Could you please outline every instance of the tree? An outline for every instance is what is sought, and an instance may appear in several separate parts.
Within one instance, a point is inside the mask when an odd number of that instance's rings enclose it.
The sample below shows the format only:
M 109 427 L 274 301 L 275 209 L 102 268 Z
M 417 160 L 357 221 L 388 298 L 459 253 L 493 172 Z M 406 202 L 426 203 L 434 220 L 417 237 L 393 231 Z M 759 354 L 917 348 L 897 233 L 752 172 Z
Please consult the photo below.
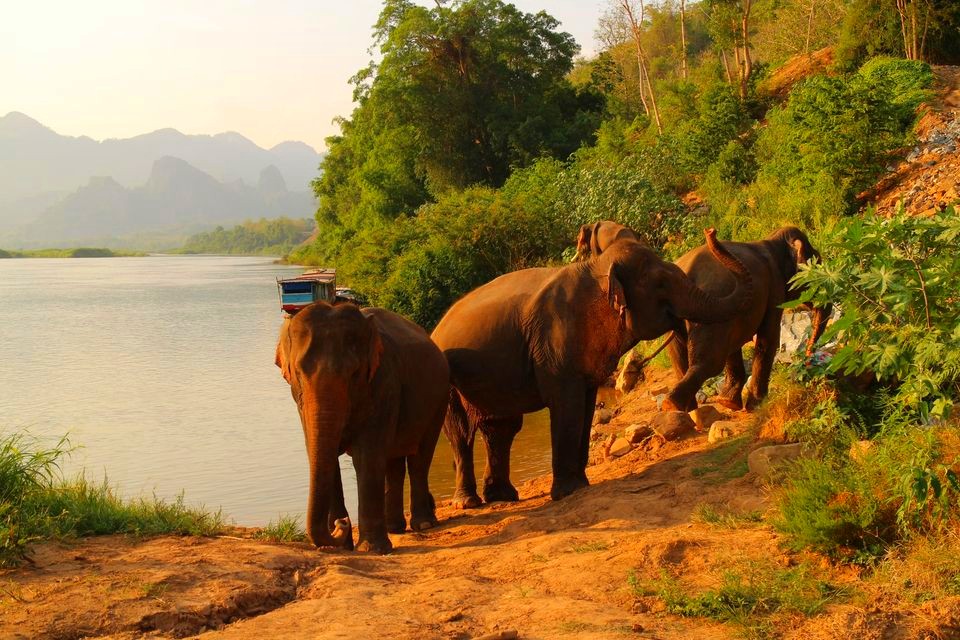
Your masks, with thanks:
M 529 15 L 500 0 L 458 0 L 428 8 L 407 0 L 387 0 L 373 31 L 381 59 L 358 72 L 352 80 L 356 107 L 350 118 L 340 120 L 341 135 L 328 139 L 329 153 L 323 164 L 323 176 L 313 184 L 320 201 L 318 217 L 319 224 L 345 228 L 348 234 L 375 219 L 386 220 L 414 213 L 419 206 L 448 191 L 476 184 L 500 186 L 515 166 L 526 166 L 542 155 L 565 158 L 594 134 L 602 107 L 602 98 L 590 89 L 578 91 L 565 79 L 578 48 L 571 35 L 557 30 L 558 22 L 544 12 Z

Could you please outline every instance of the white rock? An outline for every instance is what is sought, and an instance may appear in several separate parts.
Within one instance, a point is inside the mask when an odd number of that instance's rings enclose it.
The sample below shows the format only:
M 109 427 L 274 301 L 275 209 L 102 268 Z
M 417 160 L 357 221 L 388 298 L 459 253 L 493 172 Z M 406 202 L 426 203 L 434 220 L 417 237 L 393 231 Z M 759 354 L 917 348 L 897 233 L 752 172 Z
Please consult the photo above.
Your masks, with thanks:
M 619 457 L 629 453 L 632 449 L 630 442 L 626 439 L 621 437 L 615 440 L 609 451 L 609 456 L 614 457 Z
M 707 431 L 713 423 L 728 417 L 713 405 L 706 404 L 698 407 L 689 413 L 695 424 L 695 428 L 699 431 Z

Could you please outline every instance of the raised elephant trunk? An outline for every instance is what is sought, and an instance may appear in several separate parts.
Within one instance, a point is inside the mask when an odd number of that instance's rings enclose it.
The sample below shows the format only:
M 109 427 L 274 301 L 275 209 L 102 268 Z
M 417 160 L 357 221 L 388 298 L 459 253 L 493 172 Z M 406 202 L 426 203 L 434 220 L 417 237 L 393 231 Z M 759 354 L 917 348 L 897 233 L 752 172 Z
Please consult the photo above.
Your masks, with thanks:
M 348 408 L 332 406 L 328 399 L 321 403 L 314 398 L 304 398 L 301 413 L 309 465 L 309 486 L 306 531 L 311 542 L 318 547 L 342 547 L 346 541 L 340 536 L 332 535 L 329 526 L 329 517 L 334 491 L 343 491 L 339 480 L 339 454 L 340 442 L 347 420 Z
M 827 323 L 832 313 L 832 305 L 829 304 L 822 307 L 816 307 L 813 309 L 811 334 L 806 346 L 805 354 L 808 358 L 813 355 L 814 350 L 816 343 L 823 334 L 825 330 Z
M 749 303 L 753 293 L 753 279 L 746 266 L 717 241 L 715 229 L 710 228 L 705 231 L 707 247 L 715 258 L 737 276 L 738 284 L 731 293 L 723 297 L 719 297 L 701 289 L 677 267 L 673 283 L 676 294 L 671 301 L 676 315 L 690 321 L 708 324 L 727 321 L 746 307 Z

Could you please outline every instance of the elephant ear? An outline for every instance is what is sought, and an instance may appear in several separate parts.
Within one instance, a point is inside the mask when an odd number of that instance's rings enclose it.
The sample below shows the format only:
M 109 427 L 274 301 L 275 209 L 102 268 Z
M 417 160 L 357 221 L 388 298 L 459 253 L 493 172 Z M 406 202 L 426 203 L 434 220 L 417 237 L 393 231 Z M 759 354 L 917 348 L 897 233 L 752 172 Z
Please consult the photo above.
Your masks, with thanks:
M 576 243 L 577 249 L 574 261 L 585 257 L 590 248 L 591 236 L 591 224 L 585 224 L 580 227 Z
M 373 316 L 368 316 L 366 321 L 371 332 L 368 359 L 368 383 L 372 381 L 380 365 L 383 349 L 383 345 L 381 337 Z
M 275 364 L 279 367 L 284 378 L 289 384 L 293 384 L 293 376 L 291 366 L 286 355 L 286 351 L 283 346 L 283 341 L 286 337 L 289 347 L 289 340 L 285 330 L 279 340 L 276 348 L 275 359 Z
M 617 312 L 621 327 L 625 323 L 626 307 L 625 293 L 621 282 L 618 276 L 617 271 L 616 263 L 611 263 L 606 279 L 606 292 L 608 299 L 608 303 L 613 310 Z

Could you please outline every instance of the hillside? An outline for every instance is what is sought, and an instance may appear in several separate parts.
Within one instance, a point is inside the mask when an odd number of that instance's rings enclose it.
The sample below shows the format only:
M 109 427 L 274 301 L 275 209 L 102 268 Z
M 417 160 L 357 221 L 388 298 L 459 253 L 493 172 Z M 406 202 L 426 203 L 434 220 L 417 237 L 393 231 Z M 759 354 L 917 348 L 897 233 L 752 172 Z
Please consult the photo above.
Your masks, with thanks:
M 231 205 L 229 197 L 219 198 L 212 208 L 209 224 L 224 220 L 239 221 L 251 215 L 279 215 L 276 209 L 265 209 L 255 200 L 245 200 L 261 180 L 264 170 L 273 174 L 300 199 L 283 204 L 274 203 L 280 208 L 297 206 L 296 210 L 281 211 L 291 215 L 311 215 L 313 206 L 305 196 L 310 190 L 309 183 L 316 175 L 321 156 L 305 143 L 291 141 L 279 144 L 270 149 L 263 149 L 238 133 L 231 132 L 214 135 L 187 135 L 173 129 L 163 129 L 131 138 L 97 141 L 87 137 L 63 136 L 24 114 L 12 112 L 0 118 L 0 236 L 18 237 L 14 230 L 44 218 L 27 236 L 36 237 L 39 229 L 47 225 L 54 229 L 79 226 L 80 222 L 64 220 L 75 212 L 81 216 L 102 197 L 107 219 L 150 218 L 156 214 L 148 211 L 125 214 L 117 209 L 125 198 L 139 205 L 138 195 L 123 195 L 124 190 L 136 190 L 156 180 L 157 162 L 164 158 L 176 158 L 221 186 L 217 189 L 224 194 L 232 192 L 245 211 L 226 218 L 221 212 Z M 47 236 L 46 240 L 61 240 L 61 237 Z M 103 225 L 95 225 L 99 234 Z M 203 198 L 200 194 L 186 198 Z

